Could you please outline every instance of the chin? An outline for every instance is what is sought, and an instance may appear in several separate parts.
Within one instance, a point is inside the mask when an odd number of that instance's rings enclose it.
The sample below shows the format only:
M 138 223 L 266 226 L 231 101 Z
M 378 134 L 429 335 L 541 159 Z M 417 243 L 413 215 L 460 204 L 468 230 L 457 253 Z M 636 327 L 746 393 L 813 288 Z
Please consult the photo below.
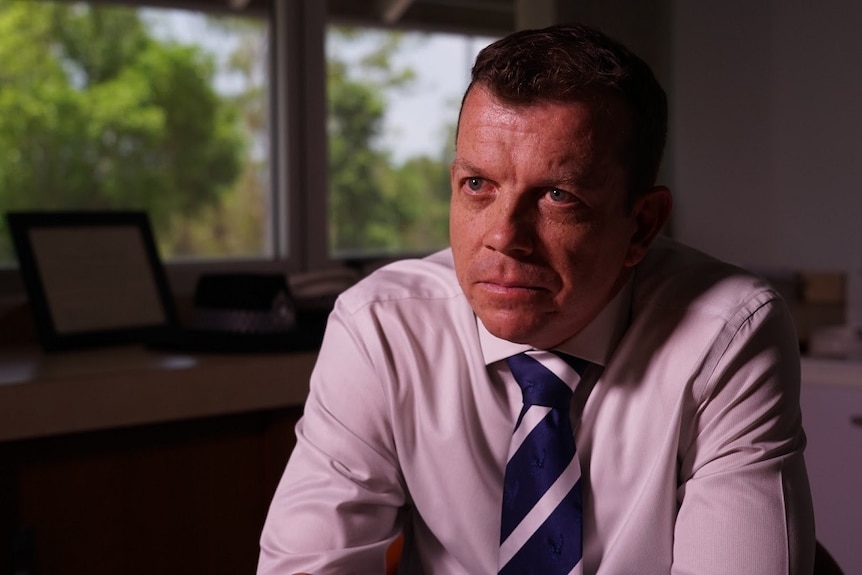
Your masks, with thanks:
M 534 318 L 524 318 L 523 316 L 511 317 L 494 317 L 501 314 L 491 314 L 488 316 L 479 315 L 479 316 L 487 330 L 493 335 L 499 338 L 516 343 L 534 345 L 536 340 L 540 338 L 542 322 L 538 321 Z
M 484 313 L 477 313 L 487 330 L 493 335 L 499 338 L 516 343 L 529 345 L 538 349 L 550 349 L 564 341 L 579 331 L 573 317 L 568 321 L 554 313 L 526 312 L 516 313 L 510 310 L 485 310 Z

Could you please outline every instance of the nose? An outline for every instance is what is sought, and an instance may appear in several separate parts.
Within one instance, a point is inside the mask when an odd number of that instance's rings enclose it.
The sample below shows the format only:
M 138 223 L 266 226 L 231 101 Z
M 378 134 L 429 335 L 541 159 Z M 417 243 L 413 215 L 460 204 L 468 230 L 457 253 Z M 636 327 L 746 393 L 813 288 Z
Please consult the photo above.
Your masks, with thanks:
M 484 212 L 484 223 L 485 228 L 484 239 L 485 247 L 513 257 L 521 257 L 531 254 L 535 248 L 536 224 L 536 214 L 527 204 L 501 194 Z

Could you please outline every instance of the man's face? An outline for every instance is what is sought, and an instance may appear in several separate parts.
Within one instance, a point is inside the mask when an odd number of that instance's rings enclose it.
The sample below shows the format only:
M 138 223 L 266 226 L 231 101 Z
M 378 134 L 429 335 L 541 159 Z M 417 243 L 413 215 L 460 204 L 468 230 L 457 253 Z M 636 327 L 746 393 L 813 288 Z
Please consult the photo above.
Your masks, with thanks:
M 626 209 L 626 174 L 622 151 L 628 137 L 629 114 L 622 101 L 603 101 L 601 109 L 589 102 L 551 103 L 513 107 L 502 102 L 481 86 L 474 86 L 463 103 L 451 177 L 450 237 L 458 279 L 474 311 L 492 334 L 504 339 L 541 348 L 553 347 L 579 332 L 608 303 L 626 281 L 629 269 L 641 259 L 646 246 L 638 242 L 639 208 Z

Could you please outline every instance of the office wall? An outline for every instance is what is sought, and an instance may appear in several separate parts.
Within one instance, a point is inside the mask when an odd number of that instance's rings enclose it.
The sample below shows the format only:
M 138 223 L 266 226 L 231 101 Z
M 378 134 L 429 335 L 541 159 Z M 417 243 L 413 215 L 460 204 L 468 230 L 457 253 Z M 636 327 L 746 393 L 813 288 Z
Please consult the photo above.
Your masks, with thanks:
M 813 2 L 805 0 L 698 2 L 675 0 L 671 11 L 670 92 L 672 114 L 667 179 L 673 186 L 676 200 L 673 232 L 678 238 L 734 262 L 754 267 L 826 270 L 854 270 L 862 268 L 862 37 L 858 32 L 862 23 L 862 5 L 852 0 Z

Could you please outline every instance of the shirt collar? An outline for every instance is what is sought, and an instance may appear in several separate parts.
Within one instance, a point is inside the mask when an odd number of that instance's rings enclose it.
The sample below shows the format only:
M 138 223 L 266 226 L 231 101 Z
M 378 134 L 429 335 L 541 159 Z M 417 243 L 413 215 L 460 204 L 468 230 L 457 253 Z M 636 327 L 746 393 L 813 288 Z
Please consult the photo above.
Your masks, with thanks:
M 633 280 L 631 276 L 622 289 L 588 325 L 578 333 L 555 348 L 566 353 L 600 365 L 604 367 L 627 327 L 630 313 Z M 481 320 L 476 316 L 480 342 L 486 366 L 493 363 L 533 348 L 529 345 L 514 343 L 494 336 L 485 327 Z

